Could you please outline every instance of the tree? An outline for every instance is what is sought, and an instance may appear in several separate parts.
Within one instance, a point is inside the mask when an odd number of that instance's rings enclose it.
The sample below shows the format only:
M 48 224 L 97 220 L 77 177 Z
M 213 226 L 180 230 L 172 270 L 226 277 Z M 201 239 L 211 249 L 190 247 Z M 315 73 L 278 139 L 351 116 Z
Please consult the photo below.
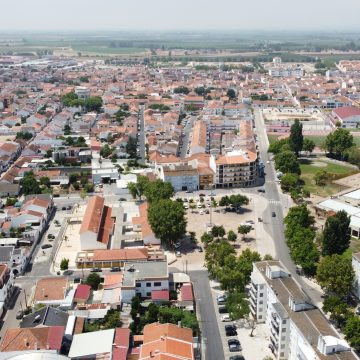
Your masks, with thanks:
M 202 243 L 206 246 L 212 242 L 213 242 L 214 238 L 213 235 L 206 232 L 204 232 L 200 239 Z
M 326 221 L 322 235 L 322 254 L 324 255 L 341 254 L 349 247 L 350 243 L 351 235 L 350 222 L 350 218 L 345 211 L 341 210 L 334 215 L 329 217 Z
M 281 140 L 277 140 L 271 143 L 269 146 L 268 152 L 275 154 L 277 154 L 283 151 L 287 150 L 291 150 L 289 142 L 289 139 L 279 139 Z
M 349 342 L 350 346 L 358 350 L 360 349 L 360 317 L 356 316 L 351 316 L 348 320 L 344 329 L 345 339 Z
M 41 193 L 41 190 L 39 185 L 32 171 L 25 173 L 24 177 L 20 180 L 20 184 L 22 188 L 22 193 L 23 191 L 24 195 L 37 194 Z
M 228 196 L 226 196 L 228 195 L 224 196 L 220 199 L 219 206 L 226 206 L 230 205 L 230 201 Z
M 64 133 L 64 135 L 70 135 L 71 131 L 71 127 L 67 124 L 66 124 L 63 129 Z
M 244 318 L 249 315 L 250 311 L 249 301 L 244 293 L 240 292 L 230 292 L 228 295 L 226 302 L 226 306 L 230 316 L 232 320 L 236 320 Z
M 236 97 L 236 93 L 234 89 L 231 88 L 227 90 L 227 95 L 229 98 L 230 99 L 235 99 Z
M 251 225 L 239 225 L 238 229 L 238 233 L 242 235 L 244 240 L 246 235 L 250 232 L 252 228 Z
M 316 172 L 314 176 L 314 180 L 316 184 L 316 185 L 321 186 L 325 186 L 329 176 L 328 175 L 327 171 L 323 170 L 319 170 L 321 171 Z
M 330 133 L 326 138 L 325 143 L 325 148 L 329 153 L 333 154 L 337 157 L 341 158 L 345 156 L 347 150 L 351 148 L 354 144 L 353 141 L 353 137 L 348 129 L 341 128 L 337 128 L 334 132 Z
M 161 199 L 170 199 L 174 194 L 174 189 L 171 183 L 169 182 L 165 182 L 159 179 L 158 179 L 154 181 L 149 181 L 146 185 L 144 193 L 149 203 L 151 203 L 157 201 Z
M 181 203 L 167 199 L 161 199 L 158 201 L 156 201 L 150 204 L 148 211 L 148 219 L 152 229 L 156 237 L 157 237 L 168 246 L 172 247 L 174 243 L 184 236 L 186 232 L 186 225 L 185 214 L 184 209 Z
M 87 278 L 86 280 L 86 284 L 92 286 L 90 287 L 94 290 L 97 290 L 100 283 L 101 283 L 101 279 L 99 275 L 96 273 L 90 273 Z
M 224 266 L 226 257 L 230 255 L 235 254 L 235 250 L 231 244 L 225 240 L 221 240 L 218 242 L 213 242 L 208 245 L 206 249 L 205 256 L 205 261 L 210 274 L 214 277 L 216 274 L 216 270 Z
M 303 140 L 302 129 L 302 125 L 299 119 L 295 119 L 294 123 L 291 127 L 290 132 L 289 143 L 291 148 L 295 153 L 298 157 L 300 151 L 303 149 Z
M 20 131 L 22 132 L 17 132 L 16 135 L 16 139 L 30 140 L 33 136 L 30 132 L 24 132 Z
M 127 188 L 129 192 L 133 198 L 134 199 L 136 199 L 138 196 L 138 189 L 137 184 L 133 182 L 129 182 L 127 185 Z
M 63 271 L 68 269 L 69 261 L 69 259 L 63 258 L 61 261 L 60 266 L 60 270 L 62 270 Z
M 299 176 L 298 174 L 286 173 L 281 178 L 281 187 L 283 191 L 290 191 L 298 187 L 299 181 Z
M 346 321 L 350 315 L 350 313 L 349 309 L 347 305 L 339 296 L 333 295 L 334 296 L 330 296 L 326 297 L 323 303 L 323 311 L 326 313 L 330 313 L 330 320 L 334 321 L 336 323 L 337 327 L 341 327 L 341 328 L 345 325 Z
M 227 235 L 227 237 L 228 241 L 233 242 L 235 242 L 237 240 L 237 236 L 235 232 L 232 230 L 230 230 Z
M 308 228 L 313 226 L 315 222 L 314 218 L 311 214 L 306 205 L 299 205 L 290 208 L 288 213 L 284 219 L 284 222 L 287 226 L 287 228 L 294 228 L 295 224 L 303 227 Z
M 352 285 L 354 278 L 354 271 L 351 262 L 351 258 L 336 254 L 324 257 L 320 262 L 317 268 L 316 278 L 321 287 L 329 294 L 333 294 L 340 297 L 347 296 L 352 289 Z
M 102 106 L 102 101 L 101 97 L 97 96 L 93 96 L 85 100 L 85 104 L 84 104 L 87 111 L 95 111 L 99 112 Z
M 298 160 L 295 154 L 291 151 L 286 150 L 276 154 L 274 158 L 276 167 L 279 170 L 283 173 L 288 173 L 301 174 L 300 165 Z
M 360 166 L 360 148 L 356 146 L 354 146 L 349 149 L 348 150 L 346 154 L 347 158 L 347 161 L 358 166 Z
M 113 151 L 109 145 L 107 144 L 106 144 L 101 148 L 100 153 L 100 155 L 104 158 L 108 158 L 112 153 Z
M 221 226 L 218 226 L 214 225 L 211 230 L 211 232 L 212 236 L 218 238 L 222 238 L 224 237 L 226 233 L 224 228 L 221 224 Z
M 51 185 L 49 177 L 44 176 L 42 177 L 41 177 L 39 181 L 40 183 L 40 185 L 42 185 L 48 188 L 50 188 Z
M 175 94 L 187 94 L 191 91 L 186 87 L 184 86 L 180 86 L 175 88 L 173 89 L 175 90 L 173 90 Z
M 303 143 L 302 150 L 309 154 L 311 154 L 315 148 L 315 142 L 308 138 L 305 138 L 303 141 Z

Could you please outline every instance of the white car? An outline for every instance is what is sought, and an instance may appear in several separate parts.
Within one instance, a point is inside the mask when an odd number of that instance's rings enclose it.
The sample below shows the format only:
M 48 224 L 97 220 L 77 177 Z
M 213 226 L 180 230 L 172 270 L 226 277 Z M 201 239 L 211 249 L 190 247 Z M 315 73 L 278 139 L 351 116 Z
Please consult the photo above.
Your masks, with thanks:
M 204 213 L 203 210 L 200 210 L 199 213 L 201 215 L 205 214 Z
M 176 251 L 176 254 L 175 252 L 176 257 L 181 257 L 182 256 L 180 251 Z
M 221 321 L 224 322 L 230 322 L 231 320 L 230 316 L 228 315 L 230 314 L 225 314 L 221 316 Z

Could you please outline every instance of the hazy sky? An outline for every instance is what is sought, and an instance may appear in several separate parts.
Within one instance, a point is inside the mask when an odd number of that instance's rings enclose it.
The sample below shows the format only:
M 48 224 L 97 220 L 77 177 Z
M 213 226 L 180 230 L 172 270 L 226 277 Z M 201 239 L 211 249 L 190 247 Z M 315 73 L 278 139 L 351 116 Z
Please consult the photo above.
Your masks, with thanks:
M 41 0 L 0 0 L 1 17 L 0 30 L 130 30 L 134 29 L 149 30 L 208 29 L 248 29 L 271 30 L 293 29 L 326 30 L 360 30 L 360 0 L 341 0 L 339 4 L 331 0 L 222 0 L 218 1 L 210 0 Z

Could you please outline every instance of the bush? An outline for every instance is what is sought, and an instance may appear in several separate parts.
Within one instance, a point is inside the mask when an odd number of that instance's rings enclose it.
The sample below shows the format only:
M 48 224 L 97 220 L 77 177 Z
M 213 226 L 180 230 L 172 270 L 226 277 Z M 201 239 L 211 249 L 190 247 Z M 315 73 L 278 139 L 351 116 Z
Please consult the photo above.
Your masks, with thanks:
M 61 261 L 60 265 L 60 269 L 63 271 L 68 269 L 69 261 L 69 259 L 63 258 Z

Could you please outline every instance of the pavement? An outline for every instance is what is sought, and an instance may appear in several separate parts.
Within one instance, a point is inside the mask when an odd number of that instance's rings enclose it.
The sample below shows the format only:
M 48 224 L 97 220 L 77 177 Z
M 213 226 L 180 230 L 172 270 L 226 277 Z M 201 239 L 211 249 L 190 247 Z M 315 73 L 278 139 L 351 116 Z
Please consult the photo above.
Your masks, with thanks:
M 217 320 L 207 271 L 203 270 L 204 271 L 189 271 L 190 278 L 194 286 L 194 293 L 196 301 L 197 313 L 201 331 L 201 335 L 202 353 L 206 355 L 204 360 L 221 360 L 225 359 L 224 354 L 222 340 L 217 324 Z
M 180 157 L 183 159 L 187 157 L 187 153 L 189 142 L 189 138 L 192 131 L 193 125 L 196 118 L 197 117 L 191 116 L 188 121 L 183 131 L 183 134 L 184 136 L 182 140 L 182 144 L 181 148 Z

